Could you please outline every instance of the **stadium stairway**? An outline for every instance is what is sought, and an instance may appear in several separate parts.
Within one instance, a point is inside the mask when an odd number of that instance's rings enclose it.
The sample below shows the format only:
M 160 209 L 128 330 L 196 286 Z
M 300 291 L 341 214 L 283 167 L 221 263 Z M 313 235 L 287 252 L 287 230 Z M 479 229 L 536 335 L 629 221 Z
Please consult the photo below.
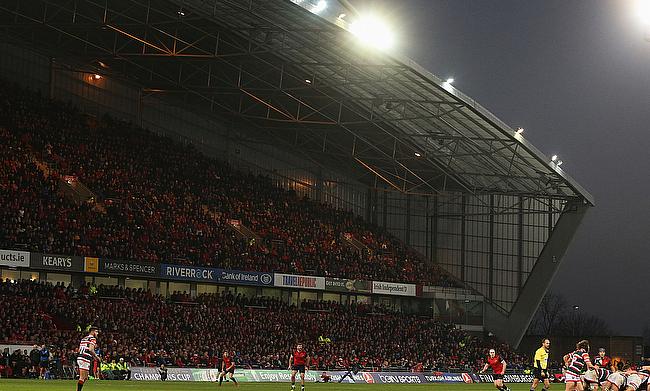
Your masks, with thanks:
M 31 160 L 35 165 L 43 174 L 46 179 L 53 175 L 58 178 L 59 192 L 71 201 L 77 204 L 88 202 L 94 203 L 94 210 L 102 213 L 106 213 L 106 210 L 104 206 L 97 198 L 94 193 L 77 178 L 73 176 L 68 176 L 62 175 L 56 168 L 40 159 L 35 155 L 33 147 L 30 146 L 31 156 Z
M 369 248 L 362 243 L 362 242 L 355 238 L 352 234 L 348 233 L 344 233 L 343 235 L 342 233 L 343 242 L 349 247 L 353 250 L 359 253 L 369 252 Z

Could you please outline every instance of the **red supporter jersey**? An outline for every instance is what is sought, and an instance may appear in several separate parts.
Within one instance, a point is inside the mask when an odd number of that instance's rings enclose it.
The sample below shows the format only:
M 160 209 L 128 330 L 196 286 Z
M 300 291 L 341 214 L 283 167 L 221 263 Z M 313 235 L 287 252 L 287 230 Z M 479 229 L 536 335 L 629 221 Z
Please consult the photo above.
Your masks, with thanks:
M 293 353 L 293 357 L 294 365 L 306 365 L 306 358 L 307 354 L 306 351 L 296 351 Z
M 502 374 L 504 370 L 503 361 L 503 360 L 499 355 L 495 355 L 494 359 L 489 357 L 488 356 L 487 361 L 489 365 L 492 369 L 495 374 Z

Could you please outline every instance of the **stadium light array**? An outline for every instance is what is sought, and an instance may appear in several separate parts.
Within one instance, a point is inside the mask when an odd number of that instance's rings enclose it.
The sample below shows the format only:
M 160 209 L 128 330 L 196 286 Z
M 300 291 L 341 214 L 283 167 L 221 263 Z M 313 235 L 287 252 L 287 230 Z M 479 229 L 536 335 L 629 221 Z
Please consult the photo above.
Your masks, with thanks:
M 325 10 L 327 7 L 327 1 L 323 0 L 319 0 L 316 4 L 312 9 L 312 11 L 313 13 L 318 14 Z
M 350 23 L 348 30 L 360 40 L 364 44 L 371 47 L 382 50 L 386 50 L 392 48 L 394 45 L 395 38 L 393 33 L 385 21 L 378 17 L 373 15 L 366 15 Z
M 650 0 L 637 0 L 636 4 L 637 6 L 637 12 L 638 16 L 643 24 L 649 27 L 650 27 Z

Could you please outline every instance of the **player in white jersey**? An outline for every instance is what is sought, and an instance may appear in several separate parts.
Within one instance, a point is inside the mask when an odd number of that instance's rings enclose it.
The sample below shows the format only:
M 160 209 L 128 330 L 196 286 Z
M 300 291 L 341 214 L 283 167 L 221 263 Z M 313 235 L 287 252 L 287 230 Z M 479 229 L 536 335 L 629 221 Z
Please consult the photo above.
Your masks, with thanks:
M 636 371 L 632 371 L 628 374 L 626 386 L 625 391 L 644 391 L 648 388 L 650 388 L 648 379 L 650 378 L 650 366 L 641 366 L 643 367 L 638 367 Z
M 77 363 L 79 367 L 79 380 L 77 386 L 77 391 L 81 391 L 85 382 L 88 378 L 91 365 L 93 360 L 101 361 L 100 357 L 94 352 L 97 345 L 97 341 L 96 338 L 99 333 L 99 329 L 95 327 L 91 327 L 88 335 L 81 340 L 79 348 L 79 352 L 77 360 Z
M 603 384 L 602 389 L 605 391 L 615 391 L 624 390 L 627 382 L 627 377 L 629 373 L 629 364 L 621 362 L 618 366 L 618 371 L 613 372 L 608 376 L 605 384 Z

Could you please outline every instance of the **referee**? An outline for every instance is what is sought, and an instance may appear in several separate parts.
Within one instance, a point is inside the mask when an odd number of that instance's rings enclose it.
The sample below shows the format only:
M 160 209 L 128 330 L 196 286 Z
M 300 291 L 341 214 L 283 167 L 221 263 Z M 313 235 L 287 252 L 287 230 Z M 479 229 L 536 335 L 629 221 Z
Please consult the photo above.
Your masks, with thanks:
M 544 385 L 543 389 L 547 391 L 550 387 L 550 382 L 548 368 L 548 362 L 550 343 L 549 339 L 546 338 L 541 341 L 542 344 L 540 348 L 536 350 L 534 358 L 534 364 L 533 373 L 534 379 L 530 389 L 531 391 L 535 390 L 540 381 L 543 381 Z

